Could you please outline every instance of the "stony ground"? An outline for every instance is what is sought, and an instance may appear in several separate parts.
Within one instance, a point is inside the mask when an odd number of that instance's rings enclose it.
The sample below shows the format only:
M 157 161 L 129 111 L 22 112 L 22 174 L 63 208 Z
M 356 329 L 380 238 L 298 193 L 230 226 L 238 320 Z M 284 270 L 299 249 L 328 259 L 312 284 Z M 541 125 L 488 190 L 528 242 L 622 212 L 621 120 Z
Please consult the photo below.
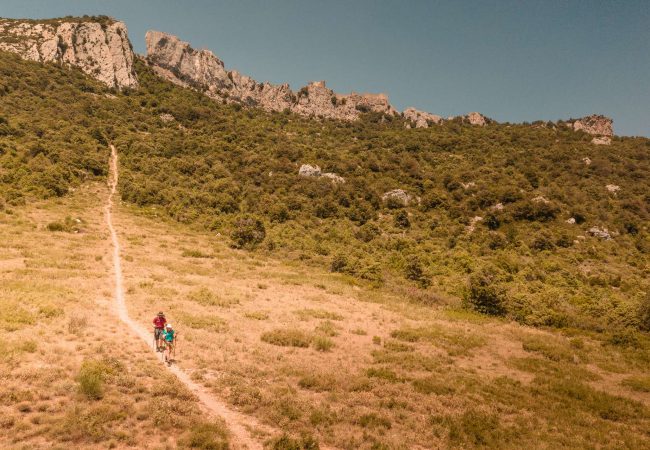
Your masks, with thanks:
M 275 448 L 288 448 L 291 440 L 304 446 L 313 441 L 336 448 L 394 449 L 455 447 L 542 448 L 642 448 L 650 446 L 649 356 L 633 349 L 607 344 L 597 337 L 569 331 L 562 333 L 531 329 L 442 307 L 420 307 L 379 289 L 359 285 L 353 280 L 298 264 L 286 264 L 268 255 L 231 250 L 224 237 L 197 231 L 119 204 L 113 218 L 121 241 L 127 305 L 130 316 L 146 327 L 156 312 L 163 309 L 180 334 L 175 364 L 229 407 L 261 423 L 248 429 L 259 442 Z M 149 348 L 118 321 L 114 307 L 110 245 L 101 210 L 107 194 L 104 186 L 88 185 L 66 199 L 32 204 L 0 214 L 0 323 L 5 331 L 0 339 L 0 448 L 176 448 L 225 448 L 227 428 L 218 418 L 207 416 L 196 398 L 167 371 Z M 48 231 L 48 223 L 61 222 L 67 231 Z

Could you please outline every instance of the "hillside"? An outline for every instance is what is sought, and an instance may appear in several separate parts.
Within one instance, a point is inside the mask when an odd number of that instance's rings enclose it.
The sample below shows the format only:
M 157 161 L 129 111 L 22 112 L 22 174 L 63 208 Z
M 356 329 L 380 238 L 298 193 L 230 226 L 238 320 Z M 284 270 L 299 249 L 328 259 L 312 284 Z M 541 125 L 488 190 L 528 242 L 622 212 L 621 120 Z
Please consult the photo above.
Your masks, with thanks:
M 1 448 L 246 448 L 324 448 L 401 449 L 412 448 L 643 448 L 650 445 L 650 261 L 650 139 L 612 136 L 610 145 L 594 145 L 588 122 L 471 125 L 464 117 L 408 128 L 415 121 L 400 114 L 360 111 L 358 120 L 343 121 L 226 103 L 163 79 L 144 57 L 133 59 L 134 86 L 119 90 L 77 68 L 27 60 L 0 50 L 0 324 L 6 332 L 0 339 Z M 119 154 L 118 200 L 112 208 L 116 236 L 120 240 L 126 314 L 140 330 L 149 326 L 153 314 L 162 307 L 182 335 L 173 377 L 121 319 L 107 223 L 110 144 Z M 224 407 L 211 409 L 198 390 Z
M 477 308 L 502 314 L 526 324 L 579 327 L 589 329 L 648 328 L 642 306 L 648 299 L 648 139 L 616 137 L 610 146 L 593 146 L 589 135 L 559 127 L 499 124 L 477 127 L 453 122 L 425 129 L 404 129 L 401 119 L 368 113 L 358 123 L 307 119 L 297 116 L 221 105 L 197 93 L 177 87 L 156 77 L 141 61 L 136 62 L 141 88 L 116 94 L 72 71 L 30 64 L 3 53 L 2 103 L 0 113 L 3 118 L 2 195 L 8 203 L 19 204 L 26 196 L 60 196 L 89 176 L 106 175 L 106 143 L 109 139 L 121 149 L 123 176 L 120 191 L 124 201 L 227 235 L 238 218 L 250 213 L 262 222 L 267 235 L 257 250 L 326 267 L 377 285 L 385 284 L 417 301 L 434 304 L 457 304 L 463 297 Z M 311 164 L 345 179 L 298 176 L 301 165 Z

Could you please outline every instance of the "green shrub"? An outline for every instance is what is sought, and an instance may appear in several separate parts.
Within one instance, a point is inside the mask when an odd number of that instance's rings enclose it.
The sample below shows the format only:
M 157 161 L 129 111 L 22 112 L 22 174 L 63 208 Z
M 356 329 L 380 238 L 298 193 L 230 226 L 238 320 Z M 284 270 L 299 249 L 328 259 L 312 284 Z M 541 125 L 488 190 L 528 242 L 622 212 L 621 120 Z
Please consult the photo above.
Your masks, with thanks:
M 77 377 L 80 392 L 85 395 L 88 399 L 95 400 L 103 398 L 104 384 L 107 376 L 113 373 L 116 368 L 119 368 L 119 365 L 108 363 L 110 362 L 95 360 L 84 360 Z
M 314 348 L 318 351 L 325 352 L 330 351 L 334 346 L 334 342 L 326 336 L 317 335 L 312 339 Z
M 292 437 L 285 433 L 278 437 L 274 438 L 267 442 L 267 447 L 272 450 L 319 450 L 320 448 L 318 441 L 311 436 L 307 435 L 298 438 Z
M 394 219 L 394 225 L 399 228 L 405 229 L 410 227 L 411 225 L 408 214 L 409 213 L 405 210 L 400 210 L 395 214 Z
M 233 230 L 231 234 L 232 245 L 236 248 L 242 249 L 247 248 L 251 249 L 254 248 L 264 240 L 266 236 L 266 231 L 263 222 L 258 218 L 249 215 L 236 219 L 233 224 Z
M 426 276 L 422 267 L 421 260 L 417 256 L 413 255 L 409 257 L 408 256 L 405 268 L 405 277 L 410 280 L 417 282 L 422 288 L 427 288 L 431 283 L 430 279 Z
M 498 316 L 502 316 L 506 314 L 506 298 L 504 290 L 499 286 L 495 272 L 490 269 L 484 270 L 469 277 L 469 283 L 466 301 L 472 309 L 484 314 Z
M 230 447 L 228 441 L 229 435 L 226 427 L 223 423 L 217 422 L 212 423 L 203 423 L 192 426 L 187 436 L 182 436 L 179 440 L 179 446 L 182 448 L 187 448 L 205 450 L 228 450 Z

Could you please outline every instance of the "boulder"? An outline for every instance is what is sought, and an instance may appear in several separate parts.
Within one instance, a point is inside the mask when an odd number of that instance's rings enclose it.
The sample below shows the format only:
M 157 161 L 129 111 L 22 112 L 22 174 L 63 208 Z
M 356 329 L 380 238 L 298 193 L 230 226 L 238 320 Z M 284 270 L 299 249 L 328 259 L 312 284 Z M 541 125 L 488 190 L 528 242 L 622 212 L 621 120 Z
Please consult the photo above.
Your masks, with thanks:
M 610 233 L 607 228 L 601 227 L 595 227 L 595 226 L 590 228 L 587 232 L 589 235 L 600 238 L 606 240 L 611 240 L 612 238 Z
M 313 166 L 308 164 L 302 164 L 299 170 L 299 176 L 308 177 L 320 177 L 321 175 L 321 169 L 318 165 Z

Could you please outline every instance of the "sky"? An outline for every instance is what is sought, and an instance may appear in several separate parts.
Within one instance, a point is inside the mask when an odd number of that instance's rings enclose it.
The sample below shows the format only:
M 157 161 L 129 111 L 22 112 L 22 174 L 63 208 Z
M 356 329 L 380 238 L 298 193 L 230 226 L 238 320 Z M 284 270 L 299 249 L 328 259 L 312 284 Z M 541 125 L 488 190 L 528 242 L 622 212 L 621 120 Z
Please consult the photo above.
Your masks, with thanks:
M 257 0 L 222 1 L 218 0 L 0 0 L 0 16 L 15 18 L 48 18 L 68 15 L 105 14 L 126 22 L 135 51 L 145 54 L 144 35 L 149 28 L 171 33 L 199 48 L 208 48 L 224 61 L 227 69 L 235 69 L 259 81 L 287 82 L 296 90 L 310 81 L 323 80 L 337 92 L 384 92 L 399 111 L 409 106 L 445 116 L 477 111 L 499 121 L 517 122 L 574 118 L 594 113 L 612 116 L 616 134 L 650 136 L 650 0 L 445 0 Z

